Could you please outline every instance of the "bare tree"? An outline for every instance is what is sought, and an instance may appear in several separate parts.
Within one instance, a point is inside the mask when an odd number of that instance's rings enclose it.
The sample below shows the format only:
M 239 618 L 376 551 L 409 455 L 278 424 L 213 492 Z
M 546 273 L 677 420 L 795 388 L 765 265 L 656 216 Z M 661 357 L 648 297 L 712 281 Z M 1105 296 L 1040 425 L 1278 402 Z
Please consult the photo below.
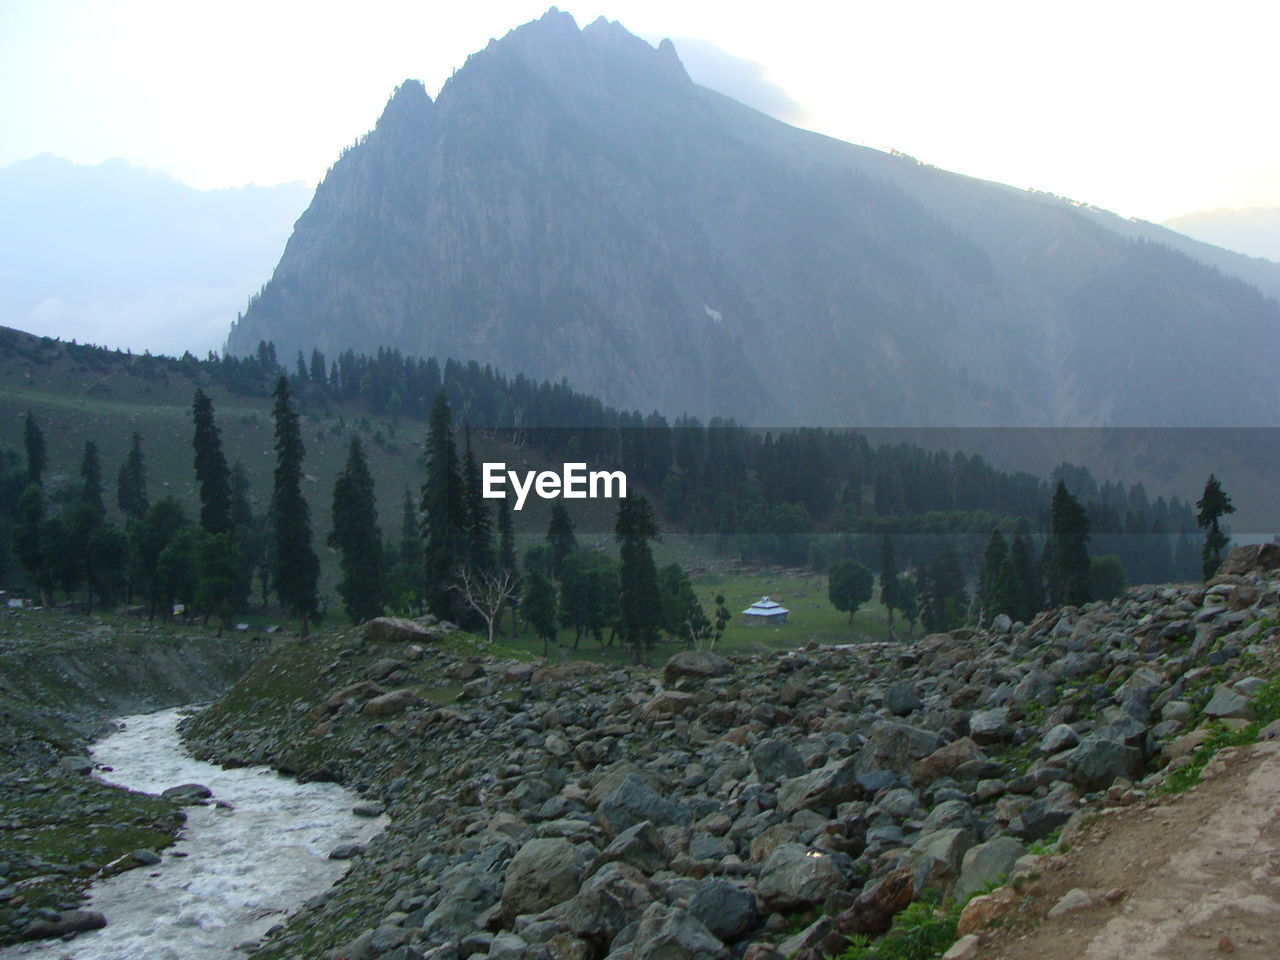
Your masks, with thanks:
M 465 601 L 486 622 L 487 636 L 490 644 L 494 643 L 494 634 L 504 608 L 518 593 L 519 582 L 515 571 L 503 569 L 492 570 L 463 568 L 458 569 L 457 577 L 452 589 L 457 590 Z

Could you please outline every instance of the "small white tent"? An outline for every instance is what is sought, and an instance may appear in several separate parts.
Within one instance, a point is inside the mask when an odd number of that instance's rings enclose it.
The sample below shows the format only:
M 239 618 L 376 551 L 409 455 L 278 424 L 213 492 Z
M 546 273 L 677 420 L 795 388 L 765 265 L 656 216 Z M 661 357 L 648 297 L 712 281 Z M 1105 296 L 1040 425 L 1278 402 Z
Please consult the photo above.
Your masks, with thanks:
M 790 611 L 766 596 L 757 601 L 742 612 L 748 625 L 778 625 L 786 623 Z

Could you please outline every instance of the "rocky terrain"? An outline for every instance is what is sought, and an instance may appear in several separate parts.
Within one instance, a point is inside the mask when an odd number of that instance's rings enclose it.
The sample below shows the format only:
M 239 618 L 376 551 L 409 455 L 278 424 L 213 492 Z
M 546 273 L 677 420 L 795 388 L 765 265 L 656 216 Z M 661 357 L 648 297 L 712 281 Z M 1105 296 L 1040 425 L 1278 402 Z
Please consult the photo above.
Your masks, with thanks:
M 394 822 L 369 847 L 334 851 L 357 862 L 345 879 L 270 934 L 253 955 L 272 958 L 570 960 L 677 958 L 876 956 L 861 944 L 925 919 L 943 949 L 965 931 L 951 955 L 975 955 L 985 924 L 1017 907 L 1009 886 L 963 905 L 965 899 L 1006 882 L 1035 884 L 1050 854 L 1087 826 L 1091 814 L 1190 786 L 1219 745 L 1256 741 L 1280 712 L 1274 647 L 1280 616 L 1280 549 L 1239 550 L 1207 585 L 1140 588 L 1115 601 L 1044 613 L 1028 625 L 1004 623 L 895 643 L 805 649 L 784 654 L 727 660 L 710 653 L 678 652 L 661 670 L 521 662 L 490 655 L 443 625 L 377 620 L 363 632 L 290 646 L 257 664 L 233 692 L 186 728 L 194 753 L 232 763 L 268 762 L 303 777 L 340 779 L 364 793 L 367 813 L 387 812 Z
M 0 610 L 0 944 L 67 934 L 103 926 L 105 917 L 79 908 L 84 891 L 98 877 L 160 861 L 155 852 L 170 844 L 184 822 L 180 801 L 134 793 L 92 779 L 87 747 L 110 717 L 212 699 L 227 689 L 269 645 L 253 640 L 217 640 L 185 628 L 108 618 L 68 616 L 47 610 L 4 610 Z

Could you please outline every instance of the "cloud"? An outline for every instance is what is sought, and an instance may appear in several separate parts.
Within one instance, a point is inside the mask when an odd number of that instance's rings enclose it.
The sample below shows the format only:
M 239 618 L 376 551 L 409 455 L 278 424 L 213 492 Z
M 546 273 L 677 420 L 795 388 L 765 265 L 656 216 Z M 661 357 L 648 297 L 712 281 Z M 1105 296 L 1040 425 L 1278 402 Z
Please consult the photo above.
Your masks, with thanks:
M 689 75 L 694 82 L 712 89 L 773 117 L 791 124 L 804 124 L 809 120 L 808 110 L 774 81 L 765 66 L 757 62 L 733 56 L 709 41 L 697 38 L 672 38 L 672 42 Z

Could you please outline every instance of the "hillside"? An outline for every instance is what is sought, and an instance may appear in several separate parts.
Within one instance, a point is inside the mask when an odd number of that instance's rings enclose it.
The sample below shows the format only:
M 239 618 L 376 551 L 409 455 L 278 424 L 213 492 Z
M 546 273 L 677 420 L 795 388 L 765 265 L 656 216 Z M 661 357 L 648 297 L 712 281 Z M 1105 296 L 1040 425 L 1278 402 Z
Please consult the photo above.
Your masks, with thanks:
M 1166 222 L 1165 226 L 1209 244 L 1236 251 L 1254 258 L 1263 258 L 1272 262 L 1280 262 L 1280 209 L 1271 208 L 1221 209 L 1198 211 L 1180 216 Z
M 554 10 L 471 56 L 433 101 L 416 81 L 401 84 L 371 132 L 337 160 L 298 222 L 271 280 L 230 333 L 228 349 L 243 355 L 272 340 L 283 357 L 382 344 L 417 356 L 452 355 L 555 381 L 563 376 L 612 405 L 734 417 L 753 424 L 1247 425 L 1275 423 L 1279 268 L 1057 198 L 957 176 L 919 163 L 792 128 L 690 82 L 670 43 L 654 48 L 603 18 L 579 30 L 571 17 Z
M 1277 552 L 1270 548 L 1237 550 L 1214 580 L 1202 586 L 1142 588 L 1110 602 L 1045 612 L 1030 623 L 933 635 L 913 644 L 815 645 L 786 653 L 729 659 L 686 650 L 660 671 L 585 663 L 532 663 L 476 648 L 468 656 L 442 627 L 403 623 L 281 648 L 186 729 L 194 753 L 229 763 L 267 762 L 301 776 L 357 784 L 393 818 L 388 830 L 359 853 L 351 873 L 267 938 L 252 955 L 264 958 L 503 957 L 651 958 L 820 957 L 846 950 L 848 934 L 927 937 L 939 952 L 953 941 L 965 898 L 1013 878 L 1013 887 L 972 906 L 963 931 L 1016 909 L 1021 888 L 1051 889 L 1058 861 L 1097 812 L 1191 786 L 1219 746 L 1255 741 L 1280 715 L 1275 633 L 1280 607 Z M 951 907 L 907 906 L 921 898 Z

